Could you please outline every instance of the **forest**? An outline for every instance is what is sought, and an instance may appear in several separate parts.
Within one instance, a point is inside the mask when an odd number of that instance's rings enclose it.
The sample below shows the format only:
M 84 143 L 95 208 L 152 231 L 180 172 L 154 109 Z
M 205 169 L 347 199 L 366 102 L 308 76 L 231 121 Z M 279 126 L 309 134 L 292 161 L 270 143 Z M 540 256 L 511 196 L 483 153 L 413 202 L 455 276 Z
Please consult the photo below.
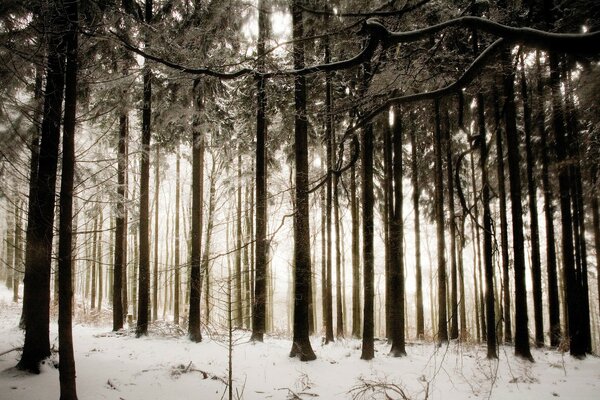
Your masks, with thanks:
M 0 281 L 0 397 L 10 399 L 142 398 L 350 398 L 354 399 L 505 398 L 531 390 L 529 398 L 566 397 L 593 398 L 600 388 L 600 128 L 600 3 L 593 0 L 1 0 L 0 11 Z

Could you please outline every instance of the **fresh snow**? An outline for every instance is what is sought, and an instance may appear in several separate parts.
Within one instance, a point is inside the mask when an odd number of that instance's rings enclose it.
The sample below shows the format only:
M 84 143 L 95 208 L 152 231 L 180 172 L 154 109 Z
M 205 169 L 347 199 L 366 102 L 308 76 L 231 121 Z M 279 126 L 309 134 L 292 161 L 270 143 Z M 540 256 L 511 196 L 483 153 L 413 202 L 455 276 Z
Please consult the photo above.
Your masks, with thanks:
M 391 399 L 546 399 L 558 397 L 568 399 L 598 399 L 600 395 L 600 358 L 593 356 L 581 361 L 554 350 L 532 350 L 536 362 L 532 364 L 514 357 L 512 348 L 501 345 L 499 362 L 486 360 L 484 346 L 453 343 L 440 347 L 426 342 L 408 344 L 406 358 L 388 357 L 389 346 L 379 340 L 376 344 L 376 358 L 370 362 L 360 360 L 360 340 L 343 340 L 324 346 L 317 337 L 311 339 L 318 358 L 314 362 L 303 362 L 287 356 L 291 346 L 290 339 L 267 336 L 263 344 L 248 343 L 249 332 L 236 332 L 234 336 L 233 375 L 234 398 L 253 399 L 384 399 L 384 387 Z M 110 325 L 78 324 L 73 327 L 77 372 L 77 388 L 80 399 L 122 399 L 126 400 L 177 399 L 227 399 L 226 386 L 228 371 L 227 335 L 205 334 L 205 341 L 193 344 L 183 336 L 176 336 L 167 324 L 154 325 L 148 337 L 136 339 L 131 331 L 112 333 Z M 30 375 L 14 369 L 20 355 L 18 350 L 0 356 L 0 400 L 59 399 L 59 374 L 54 365 L 58 359 L 57 353 L 43 368 L 40 375 Z M 2 288 L 0 292 L 0 353 L 23 345 L 23 334 L 17 327 L 21 306 L 11 303 L 8 291 Z M 51 325 L 51 338 L 54 348 L 58 343 L 56 322 Z

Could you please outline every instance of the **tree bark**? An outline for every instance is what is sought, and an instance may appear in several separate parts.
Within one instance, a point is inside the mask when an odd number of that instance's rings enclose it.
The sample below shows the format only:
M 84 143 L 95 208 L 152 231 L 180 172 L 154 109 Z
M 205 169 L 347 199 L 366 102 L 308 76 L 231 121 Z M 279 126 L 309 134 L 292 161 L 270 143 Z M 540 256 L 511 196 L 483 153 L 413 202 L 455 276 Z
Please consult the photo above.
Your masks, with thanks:
M 512 324 L 511 307 L 510 286 L 509 267 L 508 238 L 508 229 L 506 200 L 504 156 L 500 123 L 500 106 L 497 92 L 494 86 L 493 102 L 494 112 L 494 119 L 496 126 L 495 138 L 497 162 L 498 196 L 499 198 L 500 220 L 501 256 L 503 284 L 504 337 L 504 342 L 508 343 L 512 342 Z
M 149 178 L 150 156 L 151 122 L 152 73 L 147 58 L 144 65 L 143 79 L 142 135 L 141 140 L 140 179 L 140 200 L 139 243 L 139 260 L 138 309 L 137 314 L 136 337 L 147 335 L 148 330 L 149 286 L 150 273 L 149 222 Z M 152 18 L 152 0 L 145 0 L 145 22 L 150 25 Z M 146 49 L 150 45 L 148 37 L 145 41 Z
M 448 199 L 449 221 L 450 241 L 449 248 L 451 277 L 450 300 L 450 339 L 458 339 L 459 334 L 458 295 L 458 281 L 457 272 L 458 274 L 456 251 L 456 218 L 454 200 L 454 177 L 453 173 L 452 144 L 450 130 L 449 112 L 446 110 L 445 116 L 444 139 L 446 154 L 447 189 Z
M 236 225 L 236 242 L 235 265 L 235 294 L 234 305 L 235 325 L 238 327 L 243 327 L 243 316 L 242 267 L 242 185 L 242 181 L 241 177 L 242 173 L 242 162 L 241 151 L 238 146 L 237 169 L 237 202 Z
M 294 309 L 293 342 L 290 357 L 299 356 L 300 360 L 307 361 L 316 359 L 309 339 L 308 328 L 308 300 L 310 293 L 310 278 L 311 274 L 310 253 L 308 161 L 308 140 L 306 106 L 306 78 L 302 76 L 294 76 L 295 118 L 295 189 L 294 238 L 295 242 L 294 251 Z M 293 0 L 292 7 L 293 37 L 294 41 L 293 49 L 294 69 L 300 69 L 304 67 L 304 42 L 297 41 L 304 36 L 303 18 L 301 6 L 302 0 Z
M 360 330 L 361 313 L 360 312 L 360 261 L 359 238 L 359 209 L 357 200 L 356 167 L 354 163 L 351 167 L 350 178 L 351 179 L 350 188 L 351 223 L 352 223 L 351 233 L 352 265 L 352 336 L 359 339 L 361 335 Z
M 529 213 L 530 220 L 531 252 L 531 276 L 533 289 L 534 311 L 535 339 L 536 347 L 544 347 L 543 313 L 542 294 L 541 263 L 538 220 L 537 203 L 537 192 L 534 179 L 534 160 L 531 140 L 532 130 L 532 114 L 528 87 L 525 75 L 525 65 L 521 59 L 521 94 L 523 105 L 523 117 L 525 137 L 526 161 L 527 168 L 526 169 Z
M 438 342 L 448 342 L 446 291 L 447 292 L 446 266 L 445 251 L 443 192 L 442 142 L 442 138 L 440 114 L 440 105 L 439 100 L 434 100 L 435 126 L 435 137 L 434 141 L 435 163 L 435 213 L 437 240 L 438 283 Z
M 200 267 L 201 261 L 202 222 L 204 151 L 204 136 L 201 130 L 200 115 L 203 110 L 203 91 L 201 79 L 196 79 L 194 82 L 193 94 L 194 98 L 194 117 L 192 131 L 192 188 L 191 235 L 191 268 L 189 282 L 189 305 L 188 334 L 191 341 L 196 342 L 200 342 L 202 338 L 200 326 L 201 320 L 200 311 L 202 276 Z
M 73 347 L 72 326 L 73 298 L 72 276 L 73 268 L 73 249 L 72 245 L 73 229 L 73 189 L 75 162 L 75 134 L 77 95 L 78 53 L 78 1 L 65 3 L 65 10 L 68 20 L 68 29 L 64 36 L 67 42 L 66 65 L 65 109 L 64 118 L 62 164 L 60 198 L 58 267 L 59 287 L 59 352 L 60 362 L 59 366 L 60 400 L 77 400 L 76 381 L 76 372 Z
M 503 86 L 505 99 L 504 111 L 507 145 L 511 206 L 514 261 L 515 303 L 515 354 L 527 360 L 534 361 L 530 351 L 528 327 L 527 294 L 525 280 L 525 258 L 523 228 L 522 209 L 519 147 L 516 120 L 516 111 L 514 89 L 514 73 L 511 61 L 510 51 L 506 50 L 502 54 L 503 74 Z
M 373 208 L 374 204 L 373 181 L 373 126 L 369 123 L 365 128 L 362 134 L 362 187 L 363 233 L 363 287 L 364 297 L 362 346 L 361 359 L 366 360 L 370 360 L 374 358 L 374 244 L 374 233 Z M 364 73 L 366 75 L 371 72 L 368 71 Z
M 411 126 L 409 130 L 411 145 L 411 175 L 413 190 L 412 198 L 413 202 L 414 222 L 415 250 L 416 289 L 416 331 L 418 339 L 424 339 L 424 322 L 423 299 L 422 276 L 420 238 L 420 209 L 419 200 L 420 196 L 419 167 L 419 151 L 417 147 L 415 127 Z
M 402 138 L 403 130 L 401 114 L 401 110 L 397 107 L 394 111 L 392 146 L 393 150 L 393 203 L 390 204 L 392 220 L 390 222 L 390 244 L 391 256 L 390 261 L 391 283 L 393 289 L 391 292 L 392 300 L 391 317 L 391 346 L 390 355 L 397 357 L 406 355 L 405 344 L 405 296 L 404 253 L 403 244 L 404 240 L 403 211 L 402 166 L 403 161 L 402 156 Z
M 478 93 L 476 97 L 479 135 L 478 139 L 480 156 L 480 167 L 482 178 L 482 197 L 483 213 L 484 247 L 485 280 L 486 284 L 485 299 L 486 321 L 487 329 L 486 333 L 487 359 L 493 359 L 497 358 L 496 346 L 497 342 L 495 325 L 494 286 L 493 273 L 494 275 L 492 232 L 492 221 L 490 207 L 490 191 L 487 167 L 487 156 L 488 154 L 485 121 L 484 106 L 484 99 L 482 94 Z
M 262 77 L 257 78 L 256 145 L 256 203 L 255 262 L 254 287 L 252 317 L 252 333 L 251 340 L 262 342 L 266 327 L 266 309 L 267 291 L 266 287 L 267 271 L 267 177 L 266 150 L 267 131 L 266 108 L 267 103 L 266 90 L 266 80 Z M 257 46 L 258 63 L 257 70 L 263 70 L 265 66 L 265 41 L 267 40 L 268 24 L 267 10 L 265 4 L 266 0 L 259 0 L 258 7 L 258 16 L 259 34 Z
M 174 255 L 174 285 L 173 302 L 174 324 L 178 325 L 180 318 L 180 303 L 181 277 L 180 270 L 181 266 L 180 255 L 181 250 L 180 237 L 180 218 L 181 196 L 181 180 L 180 176 L 181 162 L 180 151 L 177 147 L 176 164 L 176 182 L 175 205 L 175 213 L 174 234 L 175 238 Z
M 48 21 L 53 24 L 48 42 L 46 82 L 38 171 L 33 196 L 30 197 L 30 212 L 28 219 L 24 282 L 25 314 L 24 320 L 26 330 L 22 356 L 17 366 L 19 369 L 39 373 L 39 363 L 50 355 L 49 325 L 50 281 L 51 261 L 58 153 L 64 89 L 65 55 L 65 43 L 61 33 L 66 22 L 64 16 L 48 15 Z
M 158 303 L 159 293 L 158 295 L 159 288 L 158 284 L 159 278 L 159 252 L 158 248 L 159 236 L 159 198 L 160 176 L 160 148 L 157 142 L 155 146 L 156 150 L 155 169 L 155 180 L 154 185 L 155 189 L 154 194 L 154 246 L 154 265 L 152 277 L 152 321 L 156 321 L 158 318 Z

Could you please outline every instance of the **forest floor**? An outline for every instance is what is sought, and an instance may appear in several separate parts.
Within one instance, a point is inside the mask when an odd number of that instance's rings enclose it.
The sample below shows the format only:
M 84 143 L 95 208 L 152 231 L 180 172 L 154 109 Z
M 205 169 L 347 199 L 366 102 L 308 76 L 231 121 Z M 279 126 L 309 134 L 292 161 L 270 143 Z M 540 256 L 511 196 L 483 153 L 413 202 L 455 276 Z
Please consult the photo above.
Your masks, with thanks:
M 547 399 L 557 397 L 568 399 L 598 399 L 600 391 L 600 358 L 591 356 L 581 361 L 556 351 L 545 349 L 533 349 L 534 364 L 513 357 L 513 349 L 504 345 L 499 348 L 499 360 L 487 361 L 485 346 L 452 343 L 439 347 L 427 342 L 408 344 L 406 358 L 388 357 L 389 346 L 383 341 L 376 342 L 376 358 L 370 362 L 360 360 L 360 340 L 343 340 L 324 346 L 316 336 L 312 340 L 318 359 L 312 362 L 304 362 L 288 357 L 291 340 L 268 336 L 262 344 L 250 343 L 248 332 L 237 332 L 234 337 L 236 342 L 233 352 L 233 376 L 234 398 L 253 399 L 456 399 Z M 202 343 L 193 344 L 169 324 L 154 324 L 148 337 L 136 339 L 132 330 L 112 333 L 110 324 L 78 320 L 74 327 L 74 341 L 77 369 L 77 386 L 80 399 L 166 400 L 187 399 L 227 399 L 228 355 L 227 336 L 207 335 Z M 43 367 L 40 375 L 30 375 L 14 369 L 21 351 L 13 351 L 0 356 L 0 400 L 59 399 L 59 385 L 56 353 Z M 0 353 L 22 346 L 23 335 L 17 326 L 21 306 L 10 303 L 6 289 L 0 289 Z M 51 327 L 52 346 L 57 348 L 56 322 Z

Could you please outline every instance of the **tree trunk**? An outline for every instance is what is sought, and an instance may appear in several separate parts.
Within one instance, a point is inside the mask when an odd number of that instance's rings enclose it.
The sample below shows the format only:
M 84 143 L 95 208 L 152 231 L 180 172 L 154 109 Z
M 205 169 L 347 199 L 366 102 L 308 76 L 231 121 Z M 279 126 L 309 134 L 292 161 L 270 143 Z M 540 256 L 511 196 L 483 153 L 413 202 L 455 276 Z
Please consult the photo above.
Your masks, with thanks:
M 180 255 L 181 250 L 180 237 L 180 218 L 181 196 L 181 187 L 180 168 L 181 160 L 179 147 L 177 148 L 176 169 L 176 183 L 175 206 L 175 219 L 174 234 L 175 238 L 174 255 L 174 285 L 173 302 L 174 324 L 178 325 L 180 318 L 180 291 L 181 283 L 180 270 L 181 266 Z
M 555 245 L 553 196 L 549 170 L 549 160 L 552 150 L 548 143 L 548 134 L 545 126 L 544 83 L 541 66 L 540 57 L 540 53 L 536 51 L 537 86 L 536 84 L 537 110 L 536 123 L 541 142 L 542 185 L 544 198 L 544 209 L 546 244 L 547 281 L 550 333 L 550 344 L 553 348 L 559 346 L 561 338 L 560 307 L 558 285 L 556 252 Z
M 193 93 L 194 99 L 194 117 L 192 131 L 192 189 L 191 244 L 191 268 L 189 282 L 189 306 L 188 333 L 191 341 L 196 342 L 200 342 L 202 338 L 200 326 L 201 322 L 200 308 L 202 279 L 201 270 L 202 213 L 204 154 L 204 136 L 200 129 L 200 121 L 204 101 L 202 83 L 199 78 L 194 81 Z
M 435 137 L 434 141 L 435 161 L 435 214 L 437 238 L 438 281 L 438 342 L 448 342 L 446 299 L 447 284 L 446 271 L 445 248 L 444 223 L 443 192 L 442 142 L 442 137 L 440 115 L 440 107 L 439 100 L 434 100 L 435 124 Z
M 334 138 L 332 114 L 332 98 L 331 77 L 329 73 L 326 74 L 326 123 L 325 127 L 326 145 L 326 168 L 327 172 L 326 193 L 326 204 L 325 208 L 326 216 L 326 275 L 325 279 L 326 291 L 325 303 L 326 301 L 325 330 L 325 344 L 334 340 L 333 329 L 333 311 L 332 288 L 332 223 L 331 219 L 333 188 L 332 170 L 334 169 Z M 330 63 L 330 55 L 328 37 L 325 40 L 325 63 Z
M 401 115 L 401 110 L 398 108 L 394 110 L 393 133 L 392 143 L 393 149 L 393 202 L 390 204 L 392 220 L 390 222 L 390 244 L 391 256 L 390 261 L 392 305 L 390 317 L 391 321 L 391 346 L 390 355 L 397 357 L 406 355 L 405 344 L 405 296 L 404 255 L 403 244 L 404 240 L 403 219 L 402 156 L 402 139 L 403 129 Z
M 103 252 L 102 248 L 103 236 L 103 217 L 102 208 L 100 208 L 98 217 L 99 221 L 98 230 L 98 239 L 97 244 L 98 248 L 97 253 L 97 266 L 98 276 L 98 298 L 97 307 L 99 313 L 102 307 L 103 297 Z
M 458 297 L 458 289 L 456 247 L 456 218 L 454 202 L 454 180 L 453 171 L 452 144 L 450 130 L 449 112 L 446 109 L 445 117 L 444 132 L 445 136 L 444 139 L 446 154 L 446 165 L 448 193 L 449 226 L 450 236 L 450 243 L 449 245 L 451 277 L 450 302 L 450 339 L 458 339 L 459 332 Z
M 38 171 L 33 194 L 30 198 L 30 213 L 28 217 L 24 286 L 25 338 L 22 356 L 17 366 L 18 369 L 39 373 L 39 363 L 50 355 L 49 324 L 50 289 L 50 276 L 56 184 L 56 177 L 64 85 L 65 42 L 61 34 L 65 20 L 63 16 L 50 15 L 48 21 L 53 24 L 48 44 L 46 83 Z
M 497 92 L 494 86 L 493 102 L 494 110 L 494 118 L 496 126 L 495 139 L 496 146 L 497 166 L 498 191 L 500 215 L 501 260 L 502 264 L 503 286 L 504 330 L 504 342 L 508 343 L 512 342 L 511 302 L 510 291 L 509 264 L 508 241 L 508 231 L 506 199 L 504 157 L 500 124 L 500 106 Z
M 256 202 L 255 263 L 254 286 L 252 317 L 252 333 L 251 340 L 262 342 L 266 327 L 266 309 L 267 291 L 266 287 L 267 271 L 267 176 L 266 149 L 267 130 L 266 109 L 267 102 L 266 91 L 266 80 L 262 77 L 258 77 L 256 82 L 257 86 L 256 137 Z M 268 17 L 265 5 L 266 0 L 258 0 L 258 16 L 259 34 L 257 46 L 258 70 L 265 70 L 265 43 L 267 39 L 268 25 Z
M 138 305 L 136 332 L 136 337 L 146 336 L 148 331 L 149 285 L 150 272 L 149 223 L 149 177 L 150 157 L 151 123 L 152 72 L 150 68 L 147 58 L 144 63 L 143 78 L 143 89 L 142 126 L 140 172 L 140 200 L 139 243 L 139 273 L 138 296 Z M 145 0 L 145 22 L 150 25 L 152 18 L 152 0 Z M 147 37 L 144 44 L 147 49 L 150 45 Z
M 242 179 L 241 181 L 242 162 L 241 151 L 238 146 L 237 169 L 237 203 L 236 226 L 236 241 L 235 264 L 235 297 L 234 301 L 235 307 L 235 325 L 238 327 L 243 327 L 243 323 L 242 278 Z M 212 193 L 212 185 L 211 186 L 211 195 Z
M 360 316 L 360 263 L 359 240 L 359 210 L 357 201 L 356 167 L 354 163 L 351 167 L 350 198 L 352 230 L 351 246 L 352 250 L 352 336 L 355 338 L 360 338 Z
M 505 99 L 504 111 L 507 145 L 511 206 L 514 260 L 515 304 L 515 354 L 525 359 L 532 361 L 529 342 L 528 327 L 527 296 L 525 280 L 525 259 L 521 196 L 520 159 L 517 127 L 516 122 L 516 109 L 514 95 L 514 73 L 511 61 L 510 51 L 505 50 L 502 57 L 503 71 L 503 86 Z
M 370 360 L 374 358 L 374 243 L 374 234 L 373 207 L 374 203 L 373 182 L 373 127 L 370 123 L 365 126 L 362 136 L 362 196 L 363 218 L 363 284 L 364 298 L 362 348 L 361 359 L 366 360 Z M 370 69 L 368 65 L 365 69 Z M 370 71 L 364 73 L 367 75 Z
M 127 280 L 127 213 L 125 205 L 127 198 L 127 179 L 128 137 L 127 114 L 123 111 L 119 117 L 119 134 L 117 166 L 117 178 L 118 182 L 115 227 L 114 271 L 113 276 L 113 331 L 117 331 L 123 328 L 123 323 L 127 313 L 127 298 L 126 294 Z
M 64 3 L 69 23 L 65 38 L 67 43 L 66 70 L 65 104 L 60 201 L 59 234 L 58 267 L 59 287 L 59 352 L 60 362 L 59 366 L 60 400 L 77 400 L 76 383 L 76 375 L 72 335 L 73 289 L 72 285 L 73 255 L 72 239 L 73 235 L 73 190 L 75 159 L 75 137 L 77 90 L 77 79 L 78 67 L 77 63 L 78 43 L 78 2 Z
M 155 175 L 155 180 L 154 185 L 155 187 L 154 196 L 154 260 L 153 276 L 152 287 L 153 285 L 152 294 L 152 321 L 156 321 L 158 317 L 158 297 L 159 299 L 158 291 L 159 269 L 159 256 L 158 251 L 159 231 L 159 198 L 160 176 L 160 148 L 158 144 L 156 144 Z
M 212 160 L 213 161 L 209 180 L 209 197 L 207 215 L 206 231 L 204 247 L 204 251 L 202 256 L 201 269 L 201 274 L 204 273 L 205 277 L 205 313 L 206 317 L 205 324 L 209 326 L 210 320 L 210 314 L 212 310 L 211 301 L 214 297 L 211 297 L 210 264 L 210 259 L 211 243 L 214 224 L 215 201 L 216 189 L 217 169 L 214 161 L 215 159 L 213 155 Z
M 419 170 L 419 151 L 417 147 L 415 129 L 413 124 L 409 130 L 411 145 L 411 175 L 413 190 L 412 201 L 413 199 L 414 219 L 415 253 L 416 287 L 416 331 L 418 339 L 424 339 L 424 323 L 423 300 L 421 257 L 420 240 L 421 242 L 420 231 L 420 208 L 419 203 L 420 193 Z M 413 119 L 413 115 L 411 115 L 411 120 Z
M 295 268 L 294 281 L 294 310 L 293 341 L 290 357 L 299 356 L 300 360 L 307 361 L 316 359 L 308 336 L 308 300 L 310 293 L 310 278 L 311 274 L 310 253 L 308 161 L 308 140 L 306 107 L 307 97 L 306 78 L 302 76 L 294 76 L 295 110 L 295 178 L 295 189 L 294 238 L 295 242 L 294 251 L 294 264 Z M 303 18 L 301 6 L 302 0 L 295 0 L 292 2 L 293 44 L 294 68 L 299 69 L 304 68 L 304 42 L 297 41 L 304 36 Z
M 487 154 L 488 156 L 485 120 L 485 114 L 484 99 L 482 94 L 478 93 L 476 98 L 477 100 L 477 110 L 479 134 L 477 141 L 479 142 L 480 162 L 480 167 L 482 179 L 482 197 L 483 213 L 484 247 L 485 281 L 486 285 L 485 298 L 486 321 L 487 329 L 486 333 L 487 359 L 493 359 L 497 358 L 496 346 L 497 342 L 495 325 L 494 286 L 493 276 L 494 270 L 493 259 L 492 226 L 492 221 L 490 207 L 490 191 L 487 168 Z
M 531 107 L 525 73 L 525 66 L 521 58 L 521 93 L 523 104 L 523 117 L 525 137 L 527 183 L 529 212 L 530 219 L 531 253 L 531 275 L 533 290 L 534 309 L 535 341 L 536 347 L 543 347 L 544 343 L 543 314 L 542 293 L 541 266 L 537 204 L 537 192 L 534 179 L 534 161 L 531 141 L 532 129 L 532 116 Z
M 98 231 L 99 227 L 98 224 L 99 220 L 97 213 L 94 219 L 93 230 L 92 252 L 91 263 L 92 265 L 90 281 L 91 290 L 90 291 L 90 310 L 96 310 L 97 286 L 97 282 L 98 258 Z

